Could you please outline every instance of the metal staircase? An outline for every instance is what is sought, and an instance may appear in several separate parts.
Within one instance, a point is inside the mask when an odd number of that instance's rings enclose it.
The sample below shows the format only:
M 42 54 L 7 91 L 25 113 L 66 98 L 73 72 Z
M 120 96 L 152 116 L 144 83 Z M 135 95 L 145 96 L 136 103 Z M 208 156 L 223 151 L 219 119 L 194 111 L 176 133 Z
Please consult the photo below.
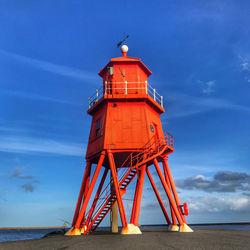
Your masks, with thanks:
M 139 171 L 141 166 L 145 164 L 151 165 L 149 164 L 153 159 L 170 151 L 173 151 L 173 137 L 169 134 L 165 132 L 164 137 L 160 138 L 152 137 L 147 144 L 142 147 L 138 152 L 134 152 L 130 154 L 124 162 L 117 170 L 117 174 L 119 183 L 119 187 L 122 195 L 126 193 L 126 188 L 131 182 Z M 108 213 L 116 201 L 117 200 L 116 196 L 115 191 L 110 193 L 112 183 L 110 182 L 104 189 L 100 195 L 94 200 L 95 206 L 95 210 L 93 211 L 89 210 L 85 216 L 85 220 L 83 220 L 87 222 L 84 232 L 84 234 L 90 233 L 94 232 L 99 225 Z

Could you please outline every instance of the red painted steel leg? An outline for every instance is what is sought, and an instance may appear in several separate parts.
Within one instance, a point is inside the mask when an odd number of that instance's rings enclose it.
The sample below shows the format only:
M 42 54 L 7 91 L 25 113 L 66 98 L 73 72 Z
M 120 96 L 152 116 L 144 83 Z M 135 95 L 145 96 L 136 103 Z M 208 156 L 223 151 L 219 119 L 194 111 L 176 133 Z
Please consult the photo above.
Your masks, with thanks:
M 113 155 L 110 151 L 108 151 L 108 155 L 110 166 L 111 171 L 113 179 L 115 191 L 116 191 L 116 195 L 119 208 L 119 210 L 121 218 L 123 228 L 127 227 L 127 221 L 124 206 L 122 199 L 122 198 L 121 194 L 118 180 L 117 175 L 117 173 L 114 160 Z
M 84 190 L 84 197 L 83 202 L 86 197 L 87 193 L 87 192 L 89 188 L 90 177 L 91 173 L 91 167 L 90 169 L 87 177 L 86 184 Z M 83 219 L 81 225 L 82 228 L 85 223 L 85 214 L 84 212 Z
M 167 173 L 173 193 L 175 200 L 179 210 L 182 217 L 183 222 L 186 223 L 186 220 L 184 215 L 183 215 L 180 207 L 181 205 L 178 195 L 174 182 L 169 166 L 166 156 L 165 158 L 164 156 L 163 161 L 163 165 L 164 169 Z
M 157 198 L 163 213 L 168 224 L 170 225 L 171 223 L 170 219 L 167 213 L 166 209 L 162 200 L 156 186 L 154 182 L 151 174 L 148 168 L 147 169 L 147 174 L 150 181 L 153 189 Z
M 173 209 L 178 221 L 180 225 L 181 226 L 185 225 L 184 224 L 181 216 L 173 198 L 171 194 L 171 191 L 168 186 L 165 179 L 163 174 L 161 170 L 157 160 L 156 161 L 156 157 L 153 161 L 154 164 L 157 172 L 159 176 L 165 191 L 168 197 L 170 203 Z
M 99 198 L 100 193 L 102 189 L 104 183 L 108 172 L 108 168 L 105 168 L 105 170 L 102 178 L 100 183 L 96 194 L 91 208 L 89 212 L 88 219 L 87 217 L 86 225 L 88 226 L 90 220 L 94 211 L 96 204 Z
M 171 187 L 167 172 L 165 166 L 164 168 L 164 164 L 163 163 L 163 168 L 166 181 L 169 188 L 171 191 Z M 171 214 L 173 225 L 177 225 L 177 223 L 175 215 L 172 207 L 170 203 L 170 208 Z
M 99 173 L 103 163 L 105 156 L 106 152 L 104 151 L 102 151 L 100 158 L 98 163 L 94 174 L 90 185 L 88 190 L 80 212 L 75 225 L 75 228 L 80 228 L 81 223 L 88 203 L 93 190 L 95 184 Z
M 134 197 L 133 206 L 131 214 L 131 218 L 130 223 L 133 224 L 134 224 L 134 220 L 135 212 L 136 203 L 138 191 L 139 179 L 137 179 L 137 181 Z
M 87 161 L 87 164 L 85 170 L 84 176 L 83 178 L 81 187 L 75 211 L 72 223 L 72 228 L 75 225 L 79 212 L 81 206 L 82 200 L 86 185 L 87 179 L 89 175 L 91 167 L 91 162 L 89 161 Z
M 138 193 L 136 199 L 136 203 L 134 217 L 134 223 L 132 223 L 136 226 L 138 226 L 139 216 L 141 202 L 143 187 L 144 179 L 145 175 L 146 165 L 144 165 L 141 167 L 139 179 Z

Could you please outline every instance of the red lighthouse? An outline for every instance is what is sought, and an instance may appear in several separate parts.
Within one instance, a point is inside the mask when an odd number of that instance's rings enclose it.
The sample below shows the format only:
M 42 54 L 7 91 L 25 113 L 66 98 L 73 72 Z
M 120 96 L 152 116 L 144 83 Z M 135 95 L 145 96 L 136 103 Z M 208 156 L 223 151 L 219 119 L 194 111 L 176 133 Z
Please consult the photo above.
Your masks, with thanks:
M 130 234 L 141 233 L 138 224 L 142 193 L 145 174 L 147 174 L 160 206 L 171 231 L 188 232 L 192 231 L 186 224 L 185 216 L 188 212 L 186 203 L 181 205 L 168 164 L 168 155 L 174 151 L 173 137 L 162 129 L 160 114 L 164 113 L 163 102 L 163 97 L 158 94 L 155 89 L 151 87 L 147 80 L 151 72 L 140 59 L 127 56 L 128 47 L 124 44 L 121 48 L 123 57 L 112 58 L 109 62 L 99 73 L 103 80 L 103 85 L 89 100 L 89 108 L 87 112 L 92 116 L 92 121 L 86 157 L 87 163 L 71 227 L 67 235 L 76 235 L 94 232 L 115 204 L 118 204 L 122 227 L 122 234 Z M 129 223 L 124 208 L 123 197 L 128 186 L 135 179 L 136 184 L 130 221 Z M 155 168 L 168 198 L 171 214 L 171 220 L 165 206 L 150 173 L 151 164 Z M 102 167 L 104 169 L 96 193 L 92 194 Z M 111 179 L 107 181 L 107 173 L 110 172 Z M 91 180 L 90 179 L 90 171 L 95 171 Z M 91 196 L 93 201 L 89 205 Z M 162 162 L 162 168 L 158 164 Z

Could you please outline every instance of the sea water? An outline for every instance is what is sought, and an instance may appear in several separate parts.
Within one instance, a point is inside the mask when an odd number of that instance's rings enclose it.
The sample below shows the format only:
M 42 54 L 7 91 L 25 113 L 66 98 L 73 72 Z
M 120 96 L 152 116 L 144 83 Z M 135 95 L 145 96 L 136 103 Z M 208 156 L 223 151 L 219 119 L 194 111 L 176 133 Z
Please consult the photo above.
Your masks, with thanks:
M 10 241 L 27 240 L 34 239 L 38 239 L 51 232 L 58 231 L 56 230 L 60 231 L 60 229 L 16 229 L 12 230 L 0 230 L 0 242 Z
M 62 229 L 17 229 L 15 230 L 0 230 L 0 242 L 11 241 L 25 240 L 36 239 L 42 238 L 42 237 L 51 232 L 59 231 Z M 190 225 L 191 228 L 195 230 L 196 229 L 220 229 L 239 230 L 250 230 L 250 224 L 232 224 L 234 225 L 226 224 L 223 224 L 219 225 Z M 167 225 L 143 225 L 139 228 L 146 229 L 167 229 Z M 109 230 L 109 227 L 100 227 L 99 230 Z

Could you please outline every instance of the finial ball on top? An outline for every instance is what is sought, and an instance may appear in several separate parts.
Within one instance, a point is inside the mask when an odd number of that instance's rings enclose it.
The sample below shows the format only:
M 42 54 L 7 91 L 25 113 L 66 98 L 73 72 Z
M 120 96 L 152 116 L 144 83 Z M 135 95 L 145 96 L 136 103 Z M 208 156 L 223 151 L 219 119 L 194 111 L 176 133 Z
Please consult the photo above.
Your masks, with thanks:
M 124 44 L 124 45 L 121 46 L 121 50 L 124 54 L 125 51 L 125 54 L 128 50 L 128 46 Z

